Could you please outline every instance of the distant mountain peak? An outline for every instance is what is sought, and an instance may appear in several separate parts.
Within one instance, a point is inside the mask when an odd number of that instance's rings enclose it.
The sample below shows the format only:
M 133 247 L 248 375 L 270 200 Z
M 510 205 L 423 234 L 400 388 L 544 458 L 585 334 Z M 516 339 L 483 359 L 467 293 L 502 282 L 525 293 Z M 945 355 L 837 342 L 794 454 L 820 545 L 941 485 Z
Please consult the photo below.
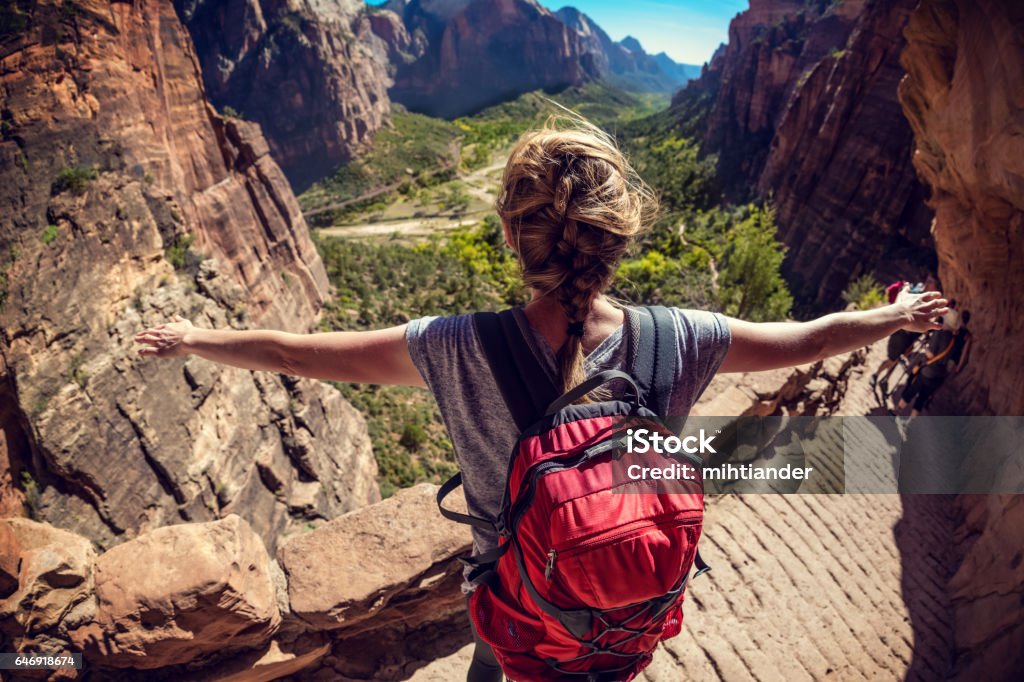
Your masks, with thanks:
M 420 7 L 426 12 L 435 16 L 448 20 L 463 11 L 474 0 L 419 0 Z
M 604 42 L 611 42 L 611 40 L 597 24 L 586 14 L 574 7 L 570 6 L 566 6 L 556 11 L 555 15 L 566 25 L 585 36 L 595 35 Z
M 639 40 L 632 36 L 627 36 L 618 43 L 624 48 L 635 54 L 646 54 Z

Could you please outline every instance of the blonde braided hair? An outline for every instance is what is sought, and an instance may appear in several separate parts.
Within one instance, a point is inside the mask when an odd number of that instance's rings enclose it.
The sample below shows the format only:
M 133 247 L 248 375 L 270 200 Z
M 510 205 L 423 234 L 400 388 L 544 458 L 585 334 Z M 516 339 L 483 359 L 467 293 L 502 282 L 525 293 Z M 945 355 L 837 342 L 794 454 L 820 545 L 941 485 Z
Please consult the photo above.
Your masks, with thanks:
M 595 299 L 607 289 L 619 263 L 634 239 L 649 225 L 657 210 L 657 198 L 637 174 L 609 135 L 578 116 L 550 117 L 542 128 L 522 134 L 513 149 L 504 170 L 501 190 L 496 205 L 498 214 L 507 227 L 518 256 L 524 284 L 546 296 L 554 296 L 572 326 L 581 331 Z M 557 354 L 563 391 L 571 389 L 585 380 L 582 335 L 571 333 Z

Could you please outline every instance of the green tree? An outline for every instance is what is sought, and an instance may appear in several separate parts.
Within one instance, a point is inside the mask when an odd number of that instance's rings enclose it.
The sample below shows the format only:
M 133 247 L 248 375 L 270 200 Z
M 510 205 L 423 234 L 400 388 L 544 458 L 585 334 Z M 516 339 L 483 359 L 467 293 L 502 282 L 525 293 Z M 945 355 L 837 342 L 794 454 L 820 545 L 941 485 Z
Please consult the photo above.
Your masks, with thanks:
M 783 319 L 788 316 L 793 300 L 779 271 L 787 249 L 775 239 L 776 229 L 773 209 L 754 207 L 750 215 L 733 228 L 728 235 L 723 264 L 719 279 L 719 299 L 724 312 L 729 315 L 754 321 L 763 321 Z
M 849 284 L 842 294 L 842 298 L 849 304 L 853 304 L 858 310 L 867 310 L 885 304 L 887 299 L 884 288 L 872 274 L 868 273 L 863 275 Z

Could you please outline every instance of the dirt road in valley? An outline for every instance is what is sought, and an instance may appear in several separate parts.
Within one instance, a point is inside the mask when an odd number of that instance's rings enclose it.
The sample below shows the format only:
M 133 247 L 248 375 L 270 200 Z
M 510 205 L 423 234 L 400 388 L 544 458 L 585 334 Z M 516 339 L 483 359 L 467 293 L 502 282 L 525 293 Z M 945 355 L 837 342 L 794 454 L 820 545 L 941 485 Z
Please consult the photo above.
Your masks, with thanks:
M 684 633 L 664 644 L 640 679 L 646 682 L 677 682 L 684 680 L 772 681 L 865 680 L 942 680 L 951 665 L 951 615 L 945 587 L 954 561 L 949 499 L 939 496 L 908 496 L 873 494 L 821 495 L 749 495 L 709 496 L 702 553 L 714 569 L 688 589 Z M 751 375 L 719 375 L 693 412 L 706 415 L 739 414 L 755 400 L 749 384 L 756 383 L 758 393 L 777 378 L 777 387 L 784 383 L 789 371 Z M 852 368 L 838 415 L 864 415 L 876 408 L 869 384 L 870 373 L 884 359 L 883 343 L 873 346 L 864 365 Z M 461 679 L 472 649 L 468 647 L 419 671 L 411 679 L 421 682 Z M 865 432 L 857 449 L 879 479 L 894 476 L 884 441 Z
M 475 201 L 475 208 L 459 216 L 440 213 L 419 217 L 407 216 L 373 221 L 365 220 L 357 223 L 320 229 L 317 234 L 325 236 L 360 238 L 390 235 L 394 234 L 408 238 L 425 237 L 435 233 L 476 225 L 487 215 L 493 212 L 493 206 L 497 191 L 498 180 L 493 176 L 504 168 L 505 160 L 503 156 L 499 161 L 477 170 L 458 179 L 465 190 Z

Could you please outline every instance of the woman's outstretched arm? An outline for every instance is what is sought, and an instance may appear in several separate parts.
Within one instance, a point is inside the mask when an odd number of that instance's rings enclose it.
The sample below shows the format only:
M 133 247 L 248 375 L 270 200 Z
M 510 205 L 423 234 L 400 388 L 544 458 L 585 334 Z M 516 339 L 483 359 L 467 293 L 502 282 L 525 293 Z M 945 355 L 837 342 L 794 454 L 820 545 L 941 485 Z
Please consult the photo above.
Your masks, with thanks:
M 784 322 L 752 323 L 728 317 L 732 342 L 719 372 L 741 372 L 766 370 L 801 365 L 866 346 L 901 329 L 921 332 L 943 328 L 936 318 L 948 312 L 947 301 L 934 291 L 921 294 L 904 293 L 896 303 L 866 311 L 833 313 L 808 322 Z
M 153 327 L 135 335 L 134 340 L 146 346 L 138 351 L 140 355 L 162 358 L 195 355 L 216 362 L 251 370 L 259 370 L 340 382 L 426 386 L 410 357 L 405 336 L 406 325 L 371 331 L 299 334 L 270 330 L 222 330 L 198 328 L 177 315 L 174 322 Z

